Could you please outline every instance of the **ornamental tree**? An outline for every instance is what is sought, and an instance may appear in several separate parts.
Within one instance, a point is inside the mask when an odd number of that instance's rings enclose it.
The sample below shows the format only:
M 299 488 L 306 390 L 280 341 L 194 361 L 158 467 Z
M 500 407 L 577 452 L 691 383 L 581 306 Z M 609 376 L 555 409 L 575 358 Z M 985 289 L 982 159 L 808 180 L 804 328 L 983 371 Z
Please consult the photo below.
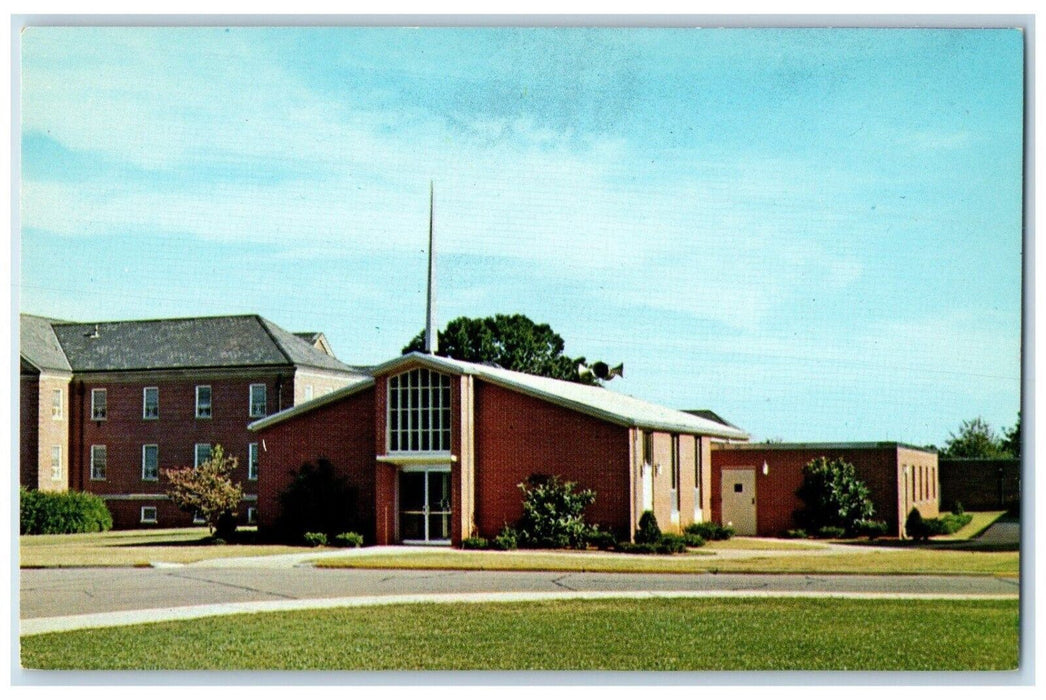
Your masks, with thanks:
M 859 531 L 859 521 L 870 519 L 874 513 L 874 507 L 871 501 L 869 488 L 857 477 L 854 465 L 839 458 L 829 460 L 823 456 L 810 462 L 803 467 L 803 483 L 796 493 L 806 506 L 795 514 L 800 524 L 811 533 L 826 527 L 841 528 L 850 535 Z
M 235 517 L 243 495 L 242 486 L 232 483 L 231 476 L 238 463 L 236 457 L 226 457 L 220 444 L 214 446 L 210 458 L 194 467 L 163 470 L 167 495 L 176 506 L 184 512 L 200 515 L 207 522 L 210 532 L 220 538 L 227 539 L 236 531 Z

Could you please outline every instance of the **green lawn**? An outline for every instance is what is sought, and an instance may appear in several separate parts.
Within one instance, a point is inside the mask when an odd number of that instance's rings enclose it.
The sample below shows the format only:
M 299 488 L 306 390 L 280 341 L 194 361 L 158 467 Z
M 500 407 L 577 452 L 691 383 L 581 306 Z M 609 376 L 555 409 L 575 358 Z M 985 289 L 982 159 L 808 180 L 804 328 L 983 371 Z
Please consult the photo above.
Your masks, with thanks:
M 32 636 L 21 639 L 23 667 L 39 669 L 272 670 L 749 670 L 1003 670 L 1016 668 L 1018 661 L 1018 601 L 921 601 L 917 600 L 751 599 L 691 599 L 568 601 L 484 604 L 431 604 L 246 615 Z
M 319 567 L 484 570 L 540 570 L 559 571 L 693 573 L 710 572 L 733 573 L 963 574 L 1017 576 L 1019 572 L 1019 554 L 1015 552 L 979 552 L 928 550 L 913 547 L 876 551 L 859 548 L 842 554 L 820 554 L 815 551 L 768 552 L 764 555 L 732 559 L 716 555 L 723 549 L 693 550 L 687 554 L 669 556 L 647 555 L 611 555 L 577 552 L 505 552 L 440 550 L 418 553 L 380 554 L 320 560 L 315 563 Z
M 207 559 L 278 554 L 305 551 L 304 547 L 291 547 L 280 545 L 212 545 L 205 542 L 208 535 L 208 528 L 180 528 L 157 530 L 128 530 L 68 535 L 24 535 L 19 538 L 20 564 L 22 568 L 97 566 L 144 566 L 152 562 L 190 563 Z
M 991 511 L 989 512 L 973 512 L 969 513 L 972 517 L 970 523 L 951 535 L 943 536 L 934 539 L 947 541 L 962 540 L 968 540 L 978 536 L 994 523 L 1005 515 L 1007 511 Z

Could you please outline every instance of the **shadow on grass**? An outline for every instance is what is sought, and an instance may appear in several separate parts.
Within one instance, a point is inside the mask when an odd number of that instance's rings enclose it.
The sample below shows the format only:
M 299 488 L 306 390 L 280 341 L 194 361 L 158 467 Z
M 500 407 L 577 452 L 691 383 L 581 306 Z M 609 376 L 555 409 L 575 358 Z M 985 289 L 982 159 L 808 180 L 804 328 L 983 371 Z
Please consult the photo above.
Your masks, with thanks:
M 919 549 L 933 551 L 945 550 L 950 551 L 1005 552 L 1020 550 L 1019 542 L 1008 543 L 986 542 L 975 540 L 941 541 L 923 541 L 888 539 L 880 539 L 876 540 L 853 540 L 835 542 L 838 544 L 857 547 L 882 547 L 902 549 Z

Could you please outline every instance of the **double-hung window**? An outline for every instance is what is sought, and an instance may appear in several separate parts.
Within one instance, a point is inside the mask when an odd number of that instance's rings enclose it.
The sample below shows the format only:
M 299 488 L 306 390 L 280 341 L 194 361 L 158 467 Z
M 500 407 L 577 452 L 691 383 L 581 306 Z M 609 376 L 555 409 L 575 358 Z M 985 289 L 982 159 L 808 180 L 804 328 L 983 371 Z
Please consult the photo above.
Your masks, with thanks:
M 206 385 L 196 386 L 196 407 L 195 414 L 196 418 L 212 418 L 212 398 L 211 387 Z
M 101 389 L 91 389 L 91 412 L 92 420 L 99 421 L 107 419 L 107 390 L 103 388 Z
M 142 473 L 141 477 L 143 481 L 158 481 L 159 477 L 158 458 L 158 445 L 154 444 L 144 444 L 142 450 Z
M 106 445 L 92 445 L 90 449 L 91 451 L 91 480 L 106 480 L 107 453 L 107 449 Z
M 257 520 L 257 511 L 256 507 L 251 506 L 247 508 L 246 518 L 247 516 L 247 524 L 250 525 L 256 524 Z
M 267 388 L 265 384 L 251 384 L 249 394 L 249 413 L 250 417 L 263 417 L 267 415 Z
M 52 390 L 52 397 L 51 412 L 52 418 L 58 420 L 63 417 L 63 390 L 59 388 Z
M 145 387 L 143 390 L 143 419 L 159 419 L 159 392 L 158 387 Z
M 62 479 L 63 468 L 62 467 L 62 449 L 61 445 L 53 445 L 51 448 L 51 477 L 52 481 L 57 481 Z
M 198 468 L 203 463 L 210 459 L 211 455 L 211 445 L 206 443 L 195 443 L 194 464 L 194 468 Z
M 259 460 L 258 443 L 249 443 L 248 448 L 248 480 L 258 480 L 258 464 Z

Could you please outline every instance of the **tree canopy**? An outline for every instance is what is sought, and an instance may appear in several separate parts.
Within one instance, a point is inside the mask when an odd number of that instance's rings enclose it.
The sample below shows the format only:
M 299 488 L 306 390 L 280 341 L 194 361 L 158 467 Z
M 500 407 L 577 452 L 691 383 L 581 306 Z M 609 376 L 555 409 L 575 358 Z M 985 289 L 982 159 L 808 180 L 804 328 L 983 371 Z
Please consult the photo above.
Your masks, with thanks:
M 205 519 L 211 531 L 219 537 L 228 538 L 236 530 L 235 516 L 243 495 L 241 485 L 232 483 L 231 476 L 237 465 L 236 457 L 226 457 L 220 444 L 215 446 L 210 457 L 195 468 L 189 467 L 166 470 L 162 472 L 167 483 L 166 488 L 167 494 L 173 503 L 184 512 L 198 514 Z
M 438 355 L 470 362 L 493 364 L 506 369 L 580 383 L 595 384 L 599 381 L 590 373 L 580 374 L 578 366 L 587 364 L 584 357 L 571 357 L 564 354 L 565 342 L 548 324 L 537 324 L 523 314 L 504 315 L 499 314 L 492 317 L 478 318 L 459 317 L 449 322 L 446 328 L 438 333 Z M 424 330 L 403 347 L 403 353 L 424 351 Z
M 957 458 L 975 458 L 996 459 L 1014 456 L 1006 447 L 1003 440 L 999 438 L 988 422 L 979 416 L 973 419 L 962 421 L 957 434 L 951 433 L 942 452 L 943 456 Z

